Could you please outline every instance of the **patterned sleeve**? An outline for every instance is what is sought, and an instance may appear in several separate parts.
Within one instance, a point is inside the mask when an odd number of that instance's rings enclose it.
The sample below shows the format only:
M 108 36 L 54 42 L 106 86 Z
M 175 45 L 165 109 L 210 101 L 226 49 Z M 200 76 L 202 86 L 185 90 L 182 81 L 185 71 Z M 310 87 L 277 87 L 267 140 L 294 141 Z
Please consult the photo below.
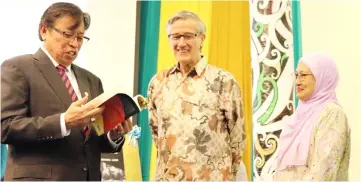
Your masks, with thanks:
M 321 120 L 315 131 L 315 153 L 311 159 L 309 168 L 309 172 L 305 175 L 303 180 L 331 181 L 335 181 L 340 174 L 347 175 L 347 171 L 340 171 L 341 167 L 342 168 L 348 169 L 348 167 L 342 167 L 339 165 L 348 164 L 349 163 L 342 163 L 341 160 L 349 160 L 349 158 L 345 155 L 349 155 L 348 149 L 350 140 L 350 131 L 347 123 L 347 119 L 343 111 L 339 108 L 331 108 L 325 112 L 325 116 L 320 116 Z
M 232 154 L 232 168 L 231 170 L 235 177 L 236 176 L 241 162 L 245 144 L 246 139 L 244 126 L 245 124 L 244 120 L 243 109 L 242 98 L 240 88 L 237 82 L 233 79 L 231 79 L 228 85 L 230 89 L 226 89 L 224 97 L 225 97 L 225 104 L 227 109 L 226 113 L 226 117 L 228 121 L 228 127 L 230 135 L 230 143 Z M 227 94 L 227 90 L 229 91 Z
M 148 102 L 149 120 L 149 124 L 154 142 L 155 142 L 155 146 L 158 146 L 158 125 L 156 113 L 156 108 L 154 98 L 155 98 L 154 89 L 154 82 L 156 78 L 154 77 L 151 81 L 148 87 L 148 98 L 149 104 Z

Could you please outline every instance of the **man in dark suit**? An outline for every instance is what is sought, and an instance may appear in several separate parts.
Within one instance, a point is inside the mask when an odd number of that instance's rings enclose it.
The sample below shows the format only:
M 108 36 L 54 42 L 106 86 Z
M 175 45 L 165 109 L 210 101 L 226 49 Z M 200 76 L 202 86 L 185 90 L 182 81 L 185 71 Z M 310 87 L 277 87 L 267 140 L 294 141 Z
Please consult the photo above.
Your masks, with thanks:
M 104 108 L 98 108 L 85 103 L 103 92 L 101 80 L 92 73 L 73 64 L 83 43 L 90 39 L 83 35 L 90 25 L 90 16 L 75 5 L 70 3 L 55 3 L 44 12 L 39 25 L 39 37 L 44 45 L 33 55 L 24 55 L 15 57 L 5 61 L 1 66 L 1 142 L 9 147 L 5 176 L 5 180 L 42 180 L 71 181 L 101 180 L 100 167 L 101 153 L 119 152 L 124 142 L 123 135 L 132 128 L 130 121 L 116 127 L 104 135 L 98 136 L 91 127 L 90 123 L 95 120 L 94 116 L 101 114 Z

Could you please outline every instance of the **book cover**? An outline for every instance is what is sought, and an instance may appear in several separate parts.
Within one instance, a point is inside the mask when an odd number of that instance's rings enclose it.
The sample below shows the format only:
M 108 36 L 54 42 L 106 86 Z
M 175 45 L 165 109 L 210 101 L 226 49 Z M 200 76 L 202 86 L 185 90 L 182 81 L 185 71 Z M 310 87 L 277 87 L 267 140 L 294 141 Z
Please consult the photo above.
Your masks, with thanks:
M 137 95 L 133 98 L 126 94 L 122 93 L 110 94 L 112 93 L 103 93 L 86 104 L 93 104 L 97 107 L 105 106 L 105 108 L 102 114 L 95 117 L 96 119 L 92 124 L 93 127 L 98 135 L 102 135 L 102 134 L 107 132 L 113 128 L 120 123 L 122 123 L 126 120 L 138 113 L 143 109 L 147 108 L 147 99 L 140 95 Z

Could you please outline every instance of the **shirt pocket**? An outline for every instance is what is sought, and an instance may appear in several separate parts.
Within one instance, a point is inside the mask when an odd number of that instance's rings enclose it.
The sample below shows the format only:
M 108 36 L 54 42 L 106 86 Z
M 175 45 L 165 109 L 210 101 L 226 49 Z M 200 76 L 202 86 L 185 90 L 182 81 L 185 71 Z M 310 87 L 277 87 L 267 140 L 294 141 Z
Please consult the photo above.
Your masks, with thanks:
M 192 114 L 197 115 L 204 115 L 208 117 L 209 117 L 215 114 L 219 111 L 220 102 L 220 98 L 218 95 L 211 92 L 203 91 L 202 91 L 197 94 L 195 94 L 191 96 L 182 97 L 182 99 L 184 103 L 182 105 L 183 109 L 188 109 L 183 107 L 192 107 Z

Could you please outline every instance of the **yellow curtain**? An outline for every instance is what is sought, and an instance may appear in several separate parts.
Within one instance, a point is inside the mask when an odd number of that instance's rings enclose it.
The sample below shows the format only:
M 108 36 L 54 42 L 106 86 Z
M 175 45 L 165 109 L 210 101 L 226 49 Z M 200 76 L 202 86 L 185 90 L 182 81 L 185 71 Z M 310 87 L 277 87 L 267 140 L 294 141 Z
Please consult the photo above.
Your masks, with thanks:
M 126 180 L 129 181 L 142 181 L 142 176 L 140 162 L 138 147 L 135 147 L 127 144 L 129 137 L 127 134 L 125 137 L 126 139 L 122 149 L 123 153 L 124 172 Z
M 203 52 L 210 64 L 223 68 L 232 73 L 236 78 L 239 83 L 243 93 L 243 100 L 245 108 L 246 129 L 247 141 L 246 147 L 243 160 L 247 169 L 248 179 L 251 179 L 252 149 L 251 143 L 252 133 L 251 84 L 251 70 L 250 47 L 250 38 L 249 11 L 248 2 L 221 2 L 203 1 L 202 0 L 189 2 L 171 1 L 162 1 L 161 7 L 158 58 L 158 71 L 162 70 L 176 63 L 169 44 L 167 36 L 166 27 L 168 19 L 177 12 L 183 10 L 188 10 L 198 14 L 207 27 L 206 35 L 206 39 L 204 43 Z M 152 180 L 156 167 L 156 149 L 153 142 L 150 174 Z
M 223 2 L 212 2 L 212 15 L 211 22 L 212 28 L 210 36 L 211 40 L 209 50 L 209 55 L 208 60 L 210 64 L 223 68 L 234 75 L 240 86 L 242 93 L 246 126 L 245 131 L 247 136 L 245 149 L 243 157 L 243 160 L 246 167 L 248 179 L 251 180 L 252 164 L 252 102 L 251 104 L 252 96 L 252 78 L 250 44 L 250 27 L 249 6 L 248 1 L 241 1 Z

